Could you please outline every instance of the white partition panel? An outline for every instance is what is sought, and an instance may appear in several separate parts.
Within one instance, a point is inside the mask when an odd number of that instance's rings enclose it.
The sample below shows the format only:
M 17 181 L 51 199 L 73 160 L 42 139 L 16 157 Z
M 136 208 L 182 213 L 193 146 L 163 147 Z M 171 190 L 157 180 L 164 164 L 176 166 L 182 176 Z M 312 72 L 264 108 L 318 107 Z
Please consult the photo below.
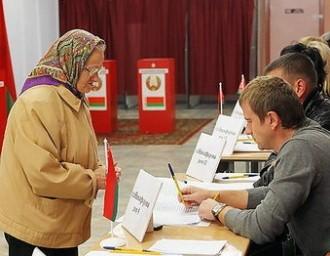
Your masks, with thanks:
M 59 25 L 58 0 L 3 0 L 5 19 L 11 55 L 13 70 L 17 93 L 19 94 L 26 77 L 52 42 L 59 36 Z

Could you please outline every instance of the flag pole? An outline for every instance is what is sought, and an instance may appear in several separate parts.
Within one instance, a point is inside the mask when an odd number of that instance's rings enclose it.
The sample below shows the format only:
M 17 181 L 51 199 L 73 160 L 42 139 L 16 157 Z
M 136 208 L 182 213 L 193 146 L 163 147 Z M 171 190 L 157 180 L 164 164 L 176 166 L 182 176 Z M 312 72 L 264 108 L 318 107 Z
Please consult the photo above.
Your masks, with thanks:
M 219 97 L 220 109 L 220 114 L 223 114 L 223 95 L 222 86 L 222 82 L 219 82 L 219 95 L 218 99 Z

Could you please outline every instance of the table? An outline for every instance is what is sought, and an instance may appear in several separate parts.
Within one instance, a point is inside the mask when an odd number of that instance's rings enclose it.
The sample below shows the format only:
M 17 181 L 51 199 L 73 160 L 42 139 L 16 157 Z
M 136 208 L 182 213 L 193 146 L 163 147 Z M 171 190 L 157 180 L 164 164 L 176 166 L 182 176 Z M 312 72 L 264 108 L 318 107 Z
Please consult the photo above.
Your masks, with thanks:
M 224 155 L 221 157 L 221 161 L 224 162 L 228 162 L 229 164 L 229 170 L 232 171 L 234 170 L 233 162 L 238 161 L 244 161 L 248 162 L 247 168 L 246 172 L 256 172 L 260 168 L 259 164 L 267 160 L 269 156 L 271 153 L 271 151 L 257 151 L 253 152 L 234 152 L 233 154 L 229 155 Z
M 157 240 L 165 238 L 172 239 L 187 239 L 210 240 L 226 240 L 237 249 L 241 251 L 242 255 L 246 255 L 249 245 L 249 239 L 240 236 L 235 234 L 231 231 L 225 227 L 218 223 L 212 223 L 207 227 L 185 226 L 165 226 L 160 230 L 146 233 L 145 237 L 142 243 L 140 243 L 123 228 L 123 232 L 127 242 L 127 244 L 125 247 L 129 248 L 140 249 L 147 249 L 157 241 Z M 101 250 L 100 246 L 97 243 L 92 250 Z
M 138 242 L 130 233 L 123 228 L 121 228 L 126 241 L 127 241 L 126 248 L 140 249 L 147 249 L 153 245 L 157 241 L 164 238 L 171 239 L 211 240 L 227 240 L 227 242 L 242 252 L 242 255 L 246 255 L 249 247 L 250 241 L 249 239 L 238 235 L 229 230 L 228 228 L 223 226 L 220 222 L 212 222 L 209 226 L 205 227 L 200 227 L 191 225 L 179 226 L 163 226 L 163 228 L 159 230 L 151 232 L 147 232 L 142 243 Z M 182 181 L 187 179 L 186 173 L 176 173 L 177 179 Z M 93 247 L 92 250 L 103 250 L 98 244 Z M 104 236 L 103 239 L 108 238 Z

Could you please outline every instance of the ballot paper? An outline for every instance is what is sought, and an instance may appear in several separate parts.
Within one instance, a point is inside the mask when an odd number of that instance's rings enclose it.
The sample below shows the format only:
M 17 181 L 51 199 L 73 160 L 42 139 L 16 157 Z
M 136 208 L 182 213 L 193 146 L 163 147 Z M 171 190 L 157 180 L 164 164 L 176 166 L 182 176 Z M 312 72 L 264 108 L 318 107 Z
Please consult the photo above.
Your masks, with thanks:
M 171 253 L 187 255 L 219 255 L 225 245 L 227 241 L 225 240 L 192 240 L 170 239 L 160 239 L 148 249 L 154 251 L 158 251 L 162 253 Z
M 155 205 L 153 213 L 153 218 L 154 226 L 165 225 L 181 225 L 196 224 L 201 221 L 198 215 L 197 207 L 191 208 L 186 208 L 183 204 L 178 201 L 176 188 L 174 183 L 172 179 L 166 178 L 159 178 L 157 179 L 163 183 L 162 187 Z M 185 184 L 179 182 L 181 188 Z

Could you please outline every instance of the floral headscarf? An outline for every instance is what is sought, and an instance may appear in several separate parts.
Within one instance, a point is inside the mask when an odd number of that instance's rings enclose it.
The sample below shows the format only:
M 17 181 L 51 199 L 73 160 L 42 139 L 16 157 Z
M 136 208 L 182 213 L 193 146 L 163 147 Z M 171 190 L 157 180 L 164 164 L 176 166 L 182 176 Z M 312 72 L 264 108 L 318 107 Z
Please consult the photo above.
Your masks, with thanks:
M 31 86 L 25 86 L 28 82 L 31 83 L 31 80 L 37 79 L 43 77 L 49 77 L 65 84 L 73 93 L 77 92 L 76 87 L 79 77 L 88 58 L 96 47 L 105 48 L 105 42 L 100 38 L 84 30 L 78 29 L 69 31 L 59 38 L 49 49 L 45 55 L 31 72 L 23 87 L 23 91 L 38 84 L 34 84 Z

